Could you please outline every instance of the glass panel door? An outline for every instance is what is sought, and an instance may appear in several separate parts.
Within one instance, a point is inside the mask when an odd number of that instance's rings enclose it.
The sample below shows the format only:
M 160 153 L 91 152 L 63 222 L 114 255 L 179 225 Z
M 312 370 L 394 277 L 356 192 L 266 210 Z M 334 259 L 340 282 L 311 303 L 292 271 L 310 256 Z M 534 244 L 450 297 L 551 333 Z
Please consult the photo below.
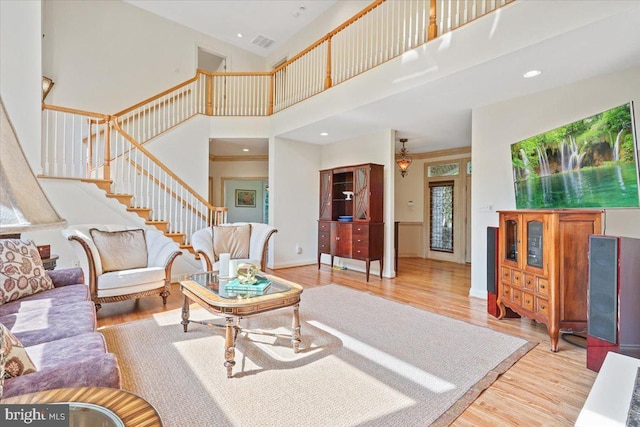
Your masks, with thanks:
M 454 202 L 453 198 L 454 192 L 454 181 L 448 181 L 446 182 L 436 182 L 430 183 L 430 249 L 434 251 L 445 252 L 454 252 L 454 247 L 453 223 L 454 211 Z

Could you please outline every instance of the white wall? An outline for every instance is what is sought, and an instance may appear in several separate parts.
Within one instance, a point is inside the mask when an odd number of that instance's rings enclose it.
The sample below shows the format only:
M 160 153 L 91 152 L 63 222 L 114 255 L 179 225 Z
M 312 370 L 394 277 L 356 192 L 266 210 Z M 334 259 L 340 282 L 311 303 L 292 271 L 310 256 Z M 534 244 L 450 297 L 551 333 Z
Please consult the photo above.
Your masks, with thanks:
M 41 114 L 40 109 L 42 92 L 41 79 L 41 1 L 6 1 L 2 0 L 0 6 L 0 95 L 19 140 L 32 169 L 37 173 L 41 170 L 40 163 L 41 123 L 40 118 Z
M 320 39 L 346 21 L 358 13 L 370 4 L 370 0 L 338 0 L 335 4 L 319 17 L 296 34 L 288 41 L 268 55 L 266 61 L 267 69 L 273 68 L 273 65 L 285 58 L 289 59 L 302 51 Z
M 321 168 L 321 146 L 279 138 L 270 138 L 269 149 L 270 224 L 279 230 L 270 240 L 273 250 L 269 251 L 269 260 L 268 265 L 272 268 L 281 268 L 315 263 L 317 259 L 317 226 L 319 191 L 319 172 Z M 296 243 L 302 247 L 302 254 L 296 253 Z
M 57 0 L 43 2 L 43 29 L 44 35 L 43 72 L 54 80 L 55 86 L 47 99 L 48 103 L 97 112 L 112 114 L 165 90 L 194 76 L 197 59 L 197 44 L 229 57 L 229 71 L 264 71 L 264 58 L 200 33 L 121 1 L 79 1 Z
M 183 124 L 145 144 L 144 147 L 203 198 L 208 201 L 208 170 L 210 121 L 209 117 L 198 115 Z
M 510 144 L 603 111 L 631 100 L 636 103 L 636 130 L 640 124 L 639 106 L 640 102 L 640 68 L 634 68 L 627 71 L 596 78 L 536 94 L 507 101 L 473 110 L 472 143 L 473 172 L 472 177 L 472 286 L 470 292 L 471 296 L 486 297 L 486 226 L 498 226 L 498 214 L 494 212 L 480 212 L 480 205 L 491 204 L 495 210 L 515 209 L 515 198 L 511 171 Z M 606 209 L 606 234 L 640 237 L 640 209 Z

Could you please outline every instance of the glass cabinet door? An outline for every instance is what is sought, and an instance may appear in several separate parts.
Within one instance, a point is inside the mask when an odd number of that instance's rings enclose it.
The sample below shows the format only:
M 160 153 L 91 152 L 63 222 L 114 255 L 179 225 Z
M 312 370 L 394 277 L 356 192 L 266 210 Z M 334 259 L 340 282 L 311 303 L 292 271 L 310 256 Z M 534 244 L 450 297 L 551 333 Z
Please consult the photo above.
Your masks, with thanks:
M 504 223 L 505 225 L 505 237 L 504 242 L 505 246 L 504 251 L 506 259 L 518 263 L 518 221 L 514 219 L 506 219 Z
M 533 220 L 527 222 L 527 238 L 526 242 L 527 248 L 527 265 L 539 268 L 543 268 L 543 247 L 544 243 L 543 232 L 544 229 L 542 221 Z
M 330 171 L 322 171 L 320 174 L 320 195 L 319 218 L 321 220 L 332 220 L 332 185 L 331 181 L 332 175 Z
M 369 167 L 359 167 L 355 169 L 354 177 L 355 175 L 354 184 L 354 213 L 353 211 L 354 220 L 369 220 Z

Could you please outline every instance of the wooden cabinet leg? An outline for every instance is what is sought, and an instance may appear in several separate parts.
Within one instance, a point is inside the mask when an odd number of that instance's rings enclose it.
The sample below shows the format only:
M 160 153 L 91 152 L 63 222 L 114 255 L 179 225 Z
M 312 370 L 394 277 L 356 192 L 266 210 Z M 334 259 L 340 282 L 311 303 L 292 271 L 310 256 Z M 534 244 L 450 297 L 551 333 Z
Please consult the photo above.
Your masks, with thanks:
M 506 313 L 506 309 L 504 305 L 501 301 L 498 301 L 497 305 L 499 309 L 498 319 L 502 319 L 505 317 Z
M 559 328 L 555 327 L 551 323 L 547 326 L 550 338 L 550 348 L 552 352 L 558 352 L 559 330 Z
M 370 260 L 368 257 L 366 260 L 366 279 L 367 283 L 369 281 L 370 269 Z
M 334 256 L 332 253 L 331 258 L 331 268 L 333 268 L 334 262 Z

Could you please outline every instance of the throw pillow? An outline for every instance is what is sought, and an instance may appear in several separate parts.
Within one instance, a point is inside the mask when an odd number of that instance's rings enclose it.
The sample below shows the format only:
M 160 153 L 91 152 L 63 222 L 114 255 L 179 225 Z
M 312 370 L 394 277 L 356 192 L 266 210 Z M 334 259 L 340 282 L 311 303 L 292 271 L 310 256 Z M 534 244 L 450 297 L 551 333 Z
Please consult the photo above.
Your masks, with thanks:
M 0 333 L 2 336 L 1 340 L 3 341 L 2 354 L 0 357 L 4 358 L 4 365 L 2 368 L 2 376 L 3 380 L 31 373 L 36 372 L 36 367 L 28 355 L 24 347 L 14 335 L 2 324 L 0 324 Z
M 229 253 L 231 259 L 245 259 L 249 258 L 249 254 L 251 230 L 251 224 L 235 226 L 212 226 L 214 260 L 217 262 L 221 253 Z
M 33 241 L 25 241 L 18 239 L 0 239 L 0 305 L 27 296 L 54 288 L 52 281 L 46 273 L 36 245 Z
M 99 253 L 103 272 L 126 270 L 147 267 L 147 262 L 148 256 L 144 230 L 140 229 L 129 230 L 110 232 L 93 228 L 89 230 L 94 243 Z

